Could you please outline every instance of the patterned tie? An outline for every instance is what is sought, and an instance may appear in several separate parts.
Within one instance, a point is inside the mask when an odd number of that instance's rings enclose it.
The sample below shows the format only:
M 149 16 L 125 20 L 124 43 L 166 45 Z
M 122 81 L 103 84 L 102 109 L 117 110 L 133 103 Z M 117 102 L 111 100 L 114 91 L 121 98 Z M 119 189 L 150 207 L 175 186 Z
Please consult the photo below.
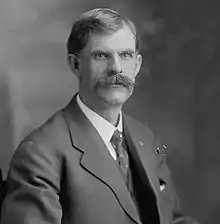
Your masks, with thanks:
M 117 157 L 117 161 L 123 176 L 125 180 L 126 184 L 128 184 L 128 179 L 129 161 L 128 154 L 124 145 L 123 137 L 122 133 L 118 130 L 115 130 L 115 131 L 111 139 L 111 143 L 116 152 Z

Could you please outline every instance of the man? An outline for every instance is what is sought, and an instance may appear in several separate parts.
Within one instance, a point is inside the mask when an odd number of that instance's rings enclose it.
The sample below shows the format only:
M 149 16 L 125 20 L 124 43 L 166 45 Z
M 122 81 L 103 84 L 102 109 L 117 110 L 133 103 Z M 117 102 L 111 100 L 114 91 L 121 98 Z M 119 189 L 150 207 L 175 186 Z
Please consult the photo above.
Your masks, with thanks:
M 148 127 L 122 113 L 122 106 L 132 94 L 135 83 L 135 79 L 141 67 L 142 57 L 139 51 L 139 42 L 134 24 L 127 18 L 110 9 L 95 9 L 83 14 L 79 20 L 74 24 L 67 44 L 69 64 L 73 72 L 79 79 L 79 91 L 65 108 L 58 112 L 43 125 L 21 142 L 12 159 L 7 180 L 7 193 L 2 210 L 2 224 L 141 224 L 191 224 L 196 222 L 189 218 L 182 215 L 178 204 L 178 200 L 172 185 L 170 174 L 159 146 L 155 145 L 156 139 Z

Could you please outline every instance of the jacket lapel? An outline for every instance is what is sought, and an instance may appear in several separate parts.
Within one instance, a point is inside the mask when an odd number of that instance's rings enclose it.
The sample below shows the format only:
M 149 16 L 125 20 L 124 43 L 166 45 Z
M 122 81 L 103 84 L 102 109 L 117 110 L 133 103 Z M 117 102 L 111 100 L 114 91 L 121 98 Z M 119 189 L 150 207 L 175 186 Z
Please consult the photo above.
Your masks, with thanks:
M 123 118 L 124 130 L 129 147 L 130 151 L 134 158 L 136 157 L 136 161 L 139 160 L 143 166 L 144 170 L 140 167 L 139 171 L 142 172 L 141 175 L 146 184 L 149 184 L 149 182 L 158 200 L 158 198 L 160 190 L 159 182 L 156 174 L 157 170 L 156 166 L 157 162 L 156 162 L 154 153 L 153 149 L 154 141 L 154 136 L 150 129 L 149 130 L 146 126 L 140 125 L 138 122 L 133 119 L 123 114 Z
M 114 194 L 119 203 L 127 215 L 134 221 L 139 224 L 140 222 L 137 211 L 129 192 L 116 163 L 109 153 L 103 141 L 94 127 L 82 112 L 78 106 L 75 96 L 70 103 L 65 109 L 65 115 L 70 132 L 73 146 L 82 152 L 83 154 L 80 162 L 83 167 L 106 185 Z

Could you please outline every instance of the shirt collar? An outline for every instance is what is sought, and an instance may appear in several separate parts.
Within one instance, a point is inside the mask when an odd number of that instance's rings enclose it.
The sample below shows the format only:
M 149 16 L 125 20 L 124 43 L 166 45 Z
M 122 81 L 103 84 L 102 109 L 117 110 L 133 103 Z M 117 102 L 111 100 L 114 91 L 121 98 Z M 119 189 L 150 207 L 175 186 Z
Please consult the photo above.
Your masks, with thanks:
M 77 102 L 80 108 L 85 115 L 90 121 L 96 129 L 103 140 L 106 144 L 110 142 L 112 136 L 115 130 L 117 130 L 117 129 L 122 132 L 123 127 L 122 122 L 122 113 L 120 112 L 118 125 L 116 127 L 109 122 L 105 119 L 92 110 L 87 106 L 83 103 L 79 96 L 79 94 L 77 94 L 77 98 L 76 96 Z

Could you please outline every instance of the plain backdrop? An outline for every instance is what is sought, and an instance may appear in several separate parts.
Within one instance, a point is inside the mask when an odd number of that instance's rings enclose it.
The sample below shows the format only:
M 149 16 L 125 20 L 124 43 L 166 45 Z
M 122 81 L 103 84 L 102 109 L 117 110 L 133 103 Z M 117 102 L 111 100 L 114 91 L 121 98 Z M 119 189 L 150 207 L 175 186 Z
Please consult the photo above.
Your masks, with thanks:
M 72 23 L 83 12 L 95 7 L 110 7 L 131 18 L 137 25 L 142 43 L 142 53 L 144 57 L 144 64 L 140 74 L 137 79 L 137 87 L 133 96 L 128 102 L 124 108 L 127 113 L 150 125 L 158 137 L 162 139 L 168 148 L 168 160 L 181 201 L 186 213 L 196 218 L 203 224 L 215 224 L 220 223 L 220 162 L 220 127 L 219 111 L 220 81 L 219 75 L 220 69 L 220 2 L 216 0 L 102 0 L 0 0 L 0 165 L 6 177 L 11 156 L 19 143 L 28 133 L 48 119 L 55 111 L 65 106 L 77 90 L 78 82 L 75 76 L 71 72 L 68 66 L 65 46 Z

